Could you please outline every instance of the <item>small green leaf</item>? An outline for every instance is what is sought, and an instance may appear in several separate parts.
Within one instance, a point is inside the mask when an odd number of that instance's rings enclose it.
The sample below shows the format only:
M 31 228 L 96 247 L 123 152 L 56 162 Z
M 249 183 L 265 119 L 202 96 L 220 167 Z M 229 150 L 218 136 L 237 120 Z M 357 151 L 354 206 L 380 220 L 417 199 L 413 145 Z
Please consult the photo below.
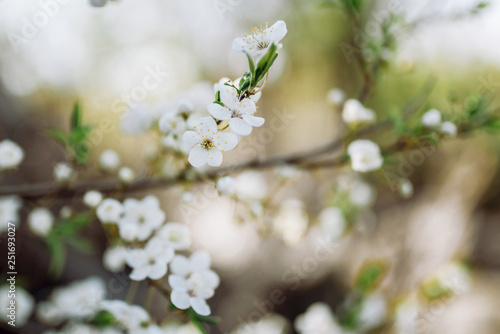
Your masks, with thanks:
M 45 134 L 49 137 L 55 140 L 61 144 L 65 147 L 67 146 L 69 142 L 68 135 L 67 133 L 60 129 L 56 128 L 48 128 L 46 129 L 45 130 Z
M 268 52 L 263 56 L 259 62 L 255 71 L 255 75 L 252 79 L 251 86 L 255 87 L 259 81 L 263 79 L 265 75 L 274 62 L 277 57 L 277 46 L 273 43 L 269 48 Z
M 94 317 L 90 323 L 97 326 L 98 327 L 104 327 L 112 324 L 115 322 L 115 318 L 113 314 L 108 311 L 102 310 L 98 312 L 94 315 Z
M 377 261 L 365 263 L 359 272 L 357 277 L 355 281 L 355 288 L 363 294 L 372 291 L 377 288 L 387 271 L 387 267 L 385 263 Z
M 75 129 L 79 128 L 81 124 L 81 110 L 79 102 L 77 102 L 79 101 L 75 102 L 71 116 L 70 125 L 70 129 L 73 131 Z
M 50 235 L 47 239 L 47 245 L 51 254 L 51 260 L 49 268 L 49 275 L 53 277 L 59 277 L 62 273 L 63 268 L 64 268 L 66 253 L 62 240 L 58 237 L 54 235 Z
M 84 239 L 77 236 L 73 236 L 75 237 L 67 238 L 65 242 L 82 253 L 88 255 L 93 254 L 94 250 L 93 243 L 89 240 Z
M 250 81 L 252 81 L 255 76 L 255 65 L 252 59 L 248 54 L 247 56 L 249 64 L 250 74 Z M 241 88 L 241 84 L 240 82 L 240 86 Z

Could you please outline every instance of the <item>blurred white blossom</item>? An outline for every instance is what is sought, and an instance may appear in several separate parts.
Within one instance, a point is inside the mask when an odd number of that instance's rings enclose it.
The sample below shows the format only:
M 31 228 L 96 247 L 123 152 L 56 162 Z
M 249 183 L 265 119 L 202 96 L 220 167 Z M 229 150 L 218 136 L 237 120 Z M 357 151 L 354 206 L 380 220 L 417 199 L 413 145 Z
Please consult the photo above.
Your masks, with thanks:
M 70 181 L 73 177 L 75 172 L 72 166 L 66 163 L 57 163 L 54 167 L 53 173 L 56 180 L 61 183 L 66 183 Z
M 359 172 L 366 172 L 373 171 L 377 170 L 381 168 L 383 164 L 383 158 L 382 158 L 379 146 L 372 141 L 363 139 L 359 139 L 352 142 L 348 147 L 347 151 L 351 159 L 352 165 L 352 170 Z
M 102 152 L 99 158 L 99 165 L 102 170 L 109 172 L 116 171 L 120 164 L 120 157 L 119 155 L 116 151 L 109 149 Z
M 9 316 L 11 313 L 8 308 L 12 306 L 12 301 L 15 301 L 15 307 L 14 311 L 15 325 L 17 327 L 21 327 L 26 324 L 33 311 L 34 306 L 35 302 L 34 298 L 23 288 L 16 284 L 15 289 L 15 297 L 13 298 L 9 297 L 10 293 L 9 292 L 11 288 L 9 284 L 4 285 L 0 286 L 0 307 L 4 313 L 0 318 L 0 322 L 8 323 L 13 319 Z
M 0 172 L 4 170 L 8 170 L 16 168 L 22 161 L 24 158 L 24 152 L 22 148 L 17 144 L 10 140 L 6 139 L 0 142 Z
M 174 252 L 173 248 L 169 247 L 159 238 L 152 238 L 142 250 L 141 248 L 129 250 L 126 256 L 126 263 L 133 269 L 129 276 L 132 280 L 139 281 L 149 278 L 155 280 L 159 279 L 166 275 L 167 271 L 167 265 L 171 262 L 174 257 Z
M 40 237 L 44 237 L 48 235 L 53 225 L 54 221 L 54 217 L 50 210 L 43 208 L 39 207 L 41 208 L 36 208 L 32 210 L 28 216 L 28 225 L 31 231 L 36 235 Z

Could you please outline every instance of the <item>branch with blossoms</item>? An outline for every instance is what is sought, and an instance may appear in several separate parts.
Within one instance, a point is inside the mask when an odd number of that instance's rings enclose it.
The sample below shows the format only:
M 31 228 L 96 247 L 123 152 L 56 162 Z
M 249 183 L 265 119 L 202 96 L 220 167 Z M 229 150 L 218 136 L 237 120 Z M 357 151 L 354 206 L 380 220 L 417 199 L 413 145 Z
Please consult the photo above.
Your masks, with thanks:
M 308 234 L 320 233 L 330 242 L 337 242 L 354 228 L 362 215 L 371 209 L 375 200 L 374 189 L 362 176 L 368 174 L 383 178 L 404 197 L 410 197 L 413 189 L 410 179 L 397 175 L 392 179 L 386 179 L 394 169 L 392 161 L 397 154 L 429 144 L 437 146 L 440 142 L 485 129 L 499 131 L 500 118 L 488 108 L 488 98 L 472 96 L 459 115 L 424 107 L 430 91 L 428 84 L 406 107 L 391 113 L 389 119 L 377 122 L 377 112 L 365 105 L 385 61 L 381 51 L 370 64 L 363 54 L 356 54 L 364 79 L 357 98 L 345 99 L 345 93 L 336 89 L 328 97 L 341 114 L 343 133 L 324 144 L 301 153 L 265 157 L 207 171 L 202 167 L 222 167 L 224 153 L 234 149 L 244 140 L 252 141 L 252 132 L 265 124 L 265 119 L 257 114 L 257 107 L 287 31 L 286 22 L 278 21 L 274 25 L 255 28 L 247 35 L 232 42 L 233 51 L 244 53 L 248 61 L 248 70 L 235 80 L 224 78 L 218 81 L 201 107 L 185 99 L 161 107 L 157 118 L 140 109 L 128 110 L 120 124 L 126 134 L 136 135 L 151 132 L 157 136 L 158 147 L 147 153 L 148 175 L 138 179 L 133 169 L 121 165 L 121 157 L 114 150 L 104 150 L 98 160 L 100 172 L 106 177 L 80 182 L 89 166 L 90 150 L 86 144 L 92 128 L 83 122 L 82 109 L 77 102 L 73 108 L 69 130 L 46 129 L 46 133 L 65 149 L 69 161 L 57 163 L 54 168 L 55 182 L 0 187 L 0 215 L 3 220 L 20 224 L 19 213 L 23 199 L 33 201 L 34 207 L 26 218 L 32 234 L 43 239 L 52 257 L 50 272 L 55 278 L 63 272 L 67 248 L 88 252 L 92 247 L 91 241 L 82 237 L 80 232 L 93 222 L 99 222 L 109 245 L 103 256 L 103 264 L 108 271 L 118 273 L 126 270 L 131 281 L 127 301 L 106 300 L 105 285 L 101 280 L 92 278 L 57 289 L 37 309 L 37 317 L 47 326 L 69 332 L 80 326 L 91 326 L 112 332 L 157 333 L 163 320 L 180 319 L 205 334 L 207 324 L 217 323 L 208 301 L 220 286 L 220 278 L 211 268 L 211 256 L 205 251 L 191 252 L 191 233 L 185 224 L 168 219 L 157 197 L 150 195 L 140 199 L 129 197 L 133 192 L 182 184 L 187 188 L 196 182 L 214 181 L 218 193 L 236 202 L 235 218 L 255 223 L 261 235 L 276 235 L 288 246 L 294 246 Z M 377 290 L 387 267 L 376 262 L 362 268 L 354 285 L 351 301 L 337 317 L 324 305 L 315 305 L 296 321 L 296 329 L 302 333 L 317 333 L 316 325 L 334 332 L 341 329 L 365 332 L 381 326 L 380 314 L 374 322 L 370 306 L 383 304 Z M 294 198 L 275 204 L 277 190 L 271 192 L 267 178 L 257 170 L 274 168 L 276 188 L 288 186 L 298 179 L 302 171 L 322 168 L 335 172 L 350 164 L 348 176 L 340 179 L 337 174 L 319 212 L 307 213 L 300 199 Z M 170 310 L 158 316 L 152 316 L 150 298 L 141 306 L 134 304 L 137 285 L 143 283 L 165 298 Z M 0 143 L 0 172 L 15 170 L 24 158 L 24 150 L 9 139 Z M 86 208 L 79 213 L 65 206 L 56 216 L 46 206 L 50 194 L 62 197 L 77 195 Z M 423 285 L 430 297 L 447 295 L 451 289 L 440 275 Z M 350 18 L 359 26 L 358 10 L 363 1 L 342 0 Z M 390 29 L 386 29 L 380 48 L 392 48 Z M 325 315 L 326 324 L 313 324 L 317 313 Z M 380 146 L 375 140 L 381 133 L 391 138 Z M 181 198 L 185 205 L 193 201 L 187 190 Z M 91 1 L 97 7 L 108 1 Z M 271 224 L 258 223 L 271 217 Z M 391 26 L 391 17 L 385 24 Z

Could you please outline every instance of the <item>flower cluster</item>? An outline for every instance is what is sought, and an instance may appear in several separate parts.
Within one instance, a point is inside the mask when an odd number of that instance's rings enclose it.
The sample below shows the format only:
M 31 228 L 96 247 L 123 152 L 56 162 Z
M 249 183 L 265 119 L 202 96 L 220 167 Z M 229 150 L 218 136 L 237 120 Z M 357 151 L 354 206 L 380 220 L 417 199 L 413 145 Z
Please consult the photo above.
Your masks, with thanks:
M 430 109 L 423 115 L 421 121 L 422 125 L 428 128 L 437 130 L 441 132 L 442 134 L 447 135 L 453 137 L 457 135 L 457 126 L 453 123 L 449 121 L 442 122 L 442 115 L 440 111 L 436 109 Z
M 153 196 L 148 196 L 141 200 L 129 198 L 122 203 L 112 198 L 107 198 L 97 204 L 102 197 L 100 193 L 93 191 L 85 195 L 90 207 L 96 207 L 96 213 L 99 220 L 105 225 L 117 225 L 119 238 L 125 246 L 112 246 L 105 253 L 103 259 L 105 267 L 114 272 L 123 270 L 125 264 L 132 268 L 130 278 L 135 281 L 141 281 L 146 279 L 158 280 L 166 276 L 169 268 L 171 273 L 168 277 L 168 281 L 172 289 L 171 298 L 173 305 L 180 309 L 186 309 L 192 307 L 194 311 L 201 315 L 209 315 L 211 312 L 206 300 L 212 297 L 219 284 L 219 277 L 214 271 L 210 270 L 210 257 L 208 253 L 199 251 L 192 254 L 190 258 L 175 253 L 188 250 L 191 244 L 191 237 L 189 229 L 183 224 L 174 222 L 164 223 L 165 215 L 159 206 L 158 199 Z
M 232 150 L 238 143 L 238 136 L 247 136 L 251 134 L 253 128 L 262 126 L 265 122 L 264 118 L 255 116 L 257 110 L 256 103 L 260 98 L 263 87 L 257 88 L 260 81 L 267 75 L 269 70 L 277 56 L 277 51 L 281 46 L 279 42 L 287 33 L 286 24 L 282 21 L 278 21 L 272 26 L 252 29 L 251 34 L 233 41 L 233 50 L 246 53 L 251 71 L 245 73 L 242 77 L 234 81 L 224 78 L 214 85 L 215 101 L 206 107 L 212 117 L 203 117 L 195 121 L 192 129 L 185 132 L 183 136 L 185 147 L 190 149 L 188 160 L 193 167 L 200 167 L 206 165 L 216 167 L 222 165 L 222 152 Z M 225 132 L 229 128 L 233 133 Z

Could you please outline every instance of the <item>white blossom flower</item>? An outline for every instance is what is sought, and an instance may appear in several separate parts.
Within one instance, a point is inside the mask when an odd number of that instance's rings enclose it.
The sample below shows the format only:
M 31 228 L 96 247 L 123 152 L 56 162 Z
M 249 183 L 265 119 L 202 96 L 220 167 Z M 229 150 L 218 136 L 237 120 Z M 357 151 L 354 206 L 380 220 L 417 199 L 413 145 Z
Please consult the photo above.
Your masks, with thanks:
M 0 322 L 9 322 L 14 319 L 16 327 L 21 327 L 26 324 L 29 318 L 33 311 L 34 305 L 34 298 L 24 289 L 17 285 L 16 284 L 15 291 L 15 297 L 11 299 L 9 292 L 11 286 L 7 284 L 0 287 L 0 307 L 4 313 L 2 315 L 0 318 Z M 10 308 L 12 304 L 11 301 L 15 301 L 15 307 L 13 315 Z
M 244 200 L 259 200 L 264 198 L 267 192 L 267 182 L 264 176 L 259 172 L 250 170 L 241 173 L 235 178 L 236 184 L 236 195 L 239 199 Z
M 99 165 L 101 169 L 108 172 L 112 172 L 114 171 L 119 167 L 120 163 L 120 157 L 119 155 L 116 151 L 109 149 L 102 152 L 99 158 Z
M 288 245 L 294 245 L 298 243 L 304 235 L 307 229 L 308 221 L 307 215 L 304 209 L 304 205 L 300 200 L 294 199 L 288 199 L 283 201 L 278 214 L 273 221 L 273 230 L 282 237 L 284 242 Z
M 344 121 L 348 124 L 372 123 L 376 120 L 376 115 L 374 111 L 370 109 L 365 108 L 358 100 L 350 99 L 345 102 L 342 115 Z
M 103 195 L 99 191 L 91 190 L 85 193 L 83 197 L 83 201 L 85 205 L 91 208 L 96 208 L 101 202 L 103 198 Z
M 294 323 L 295 328 L 299 334 L 342 334 L 343 332 L 331 310 L 327 304 L 321 302 L 317 302 L 308 307 L 305 313 L 297 317 Z
M 21 163 L 24 158 L 24 152 L 22 148 L 17 144 L 10 140 L 6 139 L 0 142 L 0 171 L 5 170 L 13 169 L 17 167 Z
M 210 269 L 211 258 L 209 254 L 203 251 L 199 251 L 192 254 L 189 259 L 181 255 L 176 255 L 170 266 L 172 273 L 168 279 L 169 283 L 173 290 L 171 294 L 171 301 L 178 309 L 185 309 L 192 307 L 195 312 L 201 315 L 208 315 L 212 312 L 206 301 L 214 295 L 214 290 L 220 285 L 220 280 L 217 274 Z
M 360 180 L 356 180 L 349 186 L 349 198 L 352 203 L 357 206 L 362 208 L 371 206 L 374 202 L 376 198 L 376 192 L 375 188 L 371 185 L 367 183 Z
M 149 277 L 154 280 L 158 280 L 167 274 L 167 265 L 171 262 L 174 257 L 174 252 L 173 248 L 167 246 L 162 239 L 155 237 L 150 240 L 143 249 L 137 249 L 129 250 L 126 256 L 126 263 L 133 269 L 129 276 L 132 280 L 139 281 L 143 280 Z
M 114 246 L 106 249 L 103 255 L 103 264 L 105 268 L 109 271 L 117 273 L 122 271 L 125 267 L 126 263 L 126 257 L 128 253 L 128 249 L 122 246 Z
M 235 194 L 236 190 L 236 183 L 233 177 L 229 176 L 225 176 L 220 178 L 219 178 L 216 183 L 216 187 L 219 193 L 220 194 L 226 196 L 231 196 Z
M 351 159 L 352 163 L 352 170 L 359 172 L 367 172 L 377 170 L 381 168 L 383 164 L 383 158 L 382 158 L 379 146 L 373 142 L 369 140 L 360 139 L 352 142 L 348 147 L 347 151 Z
M 73 178 L 74 174 L 74 170 L 72 166 L 66 163 L 57 163 L 54 167 L 53 173 L 56 180 L 61 183 L 65 183 L 70 181 Z
M 229 90 L 221 88 L 221 102 L 225 105 L 223 106 L 217 103 L 208 104 L 208 110 L 215 119 L 221 120 L 229 122 L 229 128 L 236 134 L 242 136 L 249 136 L 253 127 L 259 127 L 263 125 L 265 121 L 264 118 L 253 116 L 256 111 L 256 106 L 254 101 L 248 98 L 244 98 L 241 102 L 235 89 L 229 87 Z
M 345 101 L 346 95 L 344 91 L 342 89 L 338 88 L 334 88 L 330 90 L 329 91 L 327 95 L 327 101 L 331 104 L 336 106 L 340 105 Z
M 414 191 L 414 189 L 413 185 L 411 181 L 407 179 L 404 179 L 399 185 L 399 194 L 404 198 L 409 198 L 413 195 Z
M 65 320 L 72 319 L 86 319 L 93 316 L 99 304 L 104 300 L 107 291 L 104 281 L 97 277 L 90 277 L 84 280 L 74 282 L 67 286 L 58 288 L 53 291 L 48 301 L 43 302 L 38 305 L 37 312 L 37 316 L 45 323 L 51 325 L 55 325 L 59 324 Z
M 135 173 L 131 168 L 127 167 L 121 167 L 118 172 L 118 178 L 122 183 L 127 184 L 131 183 L 135 178 Z
M 388 309 L 386 298 L 381 294 L 379 293 L 375 293 L 368 296 L 363 300 L 360 312 L 358 316 L 358 322 L 360 330 L 367 331 L 373 329 L 381 325 L 384 321 L 387 315 Z
M 121 300 L 106 300 L 101 302 L 100 309 L 110 312 L 114 317 L 117 323 L 118 323 L 130 332 L 141 328 L 143 323 L 147 323 L 151 321 L 150 317 L 148 313 L 145 309 L 140 306 L 136 305 L 130 305 L 125 302 Z
M 139 106 L 139 107 L 128 109 L 123 116 L 120 121 L 120 127 L 122 132 L 127 135 L 134 136 L 139 136 L 144 134 L 150 129 L 153 124 L 154 118 L 150 110 L 143 106 Z
M 123 202 L 123 214 L 119 219 L 118 223 L 119 233 L 122 239 L 129 241 L 135 240 L 144 241 L 151 235 L 153 231 L 159 228 L 163 223 L 165 219 L 165 213 L 160 209 L 158 199 L 154 196 L 148 196 L 140 201 L 135 199 L 129 198 Z
M 335 207 L 329 207 L 322 210 L 319 216 L 319 221 L 320 227 L 322 234 L 328 242 L 333 242 L 341 238 L 345 231 L 346 227 L 346 222 L 343 214 L 339 208 Z
M 186 131 L 184 134 L 183 139 L 187 146 L 191 148 L 188 159 L 192 166 L 196 167 L 200 167 L 206 164 L 216 167 L 221 165 L 222 161 L 222 152 L 231 150 L 238 144 L 238 137 L 231 133 L 220 132 L 215 121 L 212 117 L 201 117 L 193 127 L 195 131 Z
M 271 45 L 274 44 L 281 48 L 281 44 L 278 43 L 284 38 L 287 33 L 286 25 L 284 21 L 280 20 L 270 27 L 269 28 L 267 22 L 265 27 L 260 26 L 260 28 L 253 28 L 249 34 L 242 38 L 238 38 L 233 41 L 232 47 L 234 51 L 247 53 L 250 57 L 257 57 L 265 54 Z
M 22 207 L 22 203 L 21 199 L 17 196 L 5 196 L 0 198 L 0 221 L 3 221 L 4 223 L 0 225 L 0 232 L 4 232 L 7 231 L 8 226 L 7 222 L 11 222 L 18 226 L 19 224 L 19 217 L 18 210 Z
M 40 237 L 44 237 L 47 236 L 51 229 L 54 222 L 54 217 L 50 210 L 43 208 L 36 208 L 32 210 L 28 216 L 28 224 L 31 231 L 36 235 Z
M 442 117 L 441 112 L 435 109 L 432 109 L 428 111 L 422 116 L 422 124 L 425 126 L 430 128 L 434 128 L 440 126 L 442 121 Z
M 174 249 L 175 250 L 185 250 L 189 248 L 191 244 L 191 234 L 188 227 L 184 224 L 173 222 L 166 224 L 160 229 L 156 232 L 156 237 L 157 237 L 164 241 L 165 245 Z
M 122 204 L 116 200 L 111 198 L 107 198 L 102 201 L 97 208 L 96 212 L 97 216 L 101 223 L 117 223 L 122 215 L 124 209 Z
M 441 129 L 440 129 L 442 133 L 452 137 L 455 137 L 457 134 L 457 127 L 454 123 L 447 121 L 448 122 L 443 122 L 441 125 Z
M 187 125 L 185 119 L 180 115 L 177 112 L 171 111 L 164 113 L 161 117 L 158 123 L 160 131 L 166 134 L 174 134 L 180 137 L 186 131 Z

